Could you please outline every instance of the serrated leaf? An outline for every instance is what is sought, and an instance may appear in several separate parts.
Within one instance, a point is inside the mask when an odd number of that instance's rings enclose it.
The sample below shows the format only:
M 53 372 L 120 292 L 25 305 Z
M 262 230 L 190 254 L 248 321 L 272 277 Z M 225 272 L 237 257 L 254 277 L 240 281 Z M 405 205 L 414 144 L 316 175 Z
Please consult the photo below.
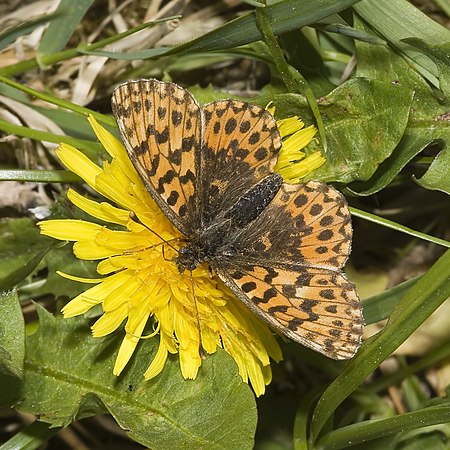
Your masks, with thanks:
M 176 448 L 181 450 L 196 448 L 219 449 L 252 449 L 256 421 L 255 399 L 248 385 L 243 383 L 231 358 L 223 351 L 205 359 L 196 380 L 184 380 L 181 375 L 177 358 L 170 359 L 160 375 L 150 381 L 144 381 L 143 374 L 157 350 L 157 340 L 152 339 L 140 344 L 131 362 L 121 377 L 117 378 L 112 373 L 115 358 L 121 338 L 119 334 L 105 338 L 93 338 L 83 318 L 68 319 L 56 318 L 38 306 L 40 325 L 38 332 L 29 338 L 27 346 L 25 372 L 21 396 L 23 400 L 20 406 L 20 410 L 38 414 L 41 420 L 56 426 L 64 426 L 75 420 L 108 411 L 113 415 L 121 427 L 128 431 L 131 438 L 152 449 Z
M 25 324 L 16 290 L 0 293 L 0 373 L 18 378 L 22 377 L 25 352 Z
M 355 78 L 340 86 L 318 102 L 327 132 L 329 151 L 326 155 L 327 163 L 312 174 L 312 178 L 327 181 L 337 181 L 345 183 L 355 180 L 368 180 L 384 160 L 389 157 L 401 139 L 407 125 L 413 94 L 410 90 L 397 85 L 373 80 Z

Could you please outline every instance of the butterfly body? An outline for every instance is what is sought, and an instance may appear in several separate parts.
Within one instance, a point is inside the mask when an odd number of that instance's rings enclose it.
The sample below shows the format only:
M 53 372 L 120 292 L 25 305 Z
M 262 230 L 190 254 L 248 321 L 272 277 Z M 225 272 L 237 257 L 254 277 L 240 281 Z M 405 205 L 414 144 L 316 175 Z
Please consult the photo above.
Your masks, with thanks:
M 239 233 L 262 213 L 278 191 L 282 184 L 282 177 L 277 174 L 271 174 L 246 192 L 226 211 L 210 223 L 204 225 L 197 235 L 185 246 L 181 247 L 179 254 L 175 261 L 180 271 L 193 270 L 204 261 L 210 264 L 216 260 L 219 264 L 223 258 L 234 258 L 240 251 L 232 245 L 233 240 L 229 237 Z
M 361 342 L 363 321 L 360 301 L 355 289 L 342 272 L 342 268 L 350 252 L 352 230 L 349 211 L 345 200 L 339 192 L 323 183 L 312 181 L 302 185 L 286 184 L 273 170 L 281 145 L 281 139 L 274 119 L 265 109 L 236 100 L 223 100 L 200 106 L 186 90 L 172 83 L 165 83 L 154 80 L 138 80 L 124 83 L 116 88 L 113 95 L 113 111 L 130 158 L 150 194 L 170 221 L 182 234 L 184 244 L 174 262 L 180 271 L 191 270 L 206 262 L 214 272 L 251 311 L 287 337 L 335 359 L 345 359 L 353 356 Z

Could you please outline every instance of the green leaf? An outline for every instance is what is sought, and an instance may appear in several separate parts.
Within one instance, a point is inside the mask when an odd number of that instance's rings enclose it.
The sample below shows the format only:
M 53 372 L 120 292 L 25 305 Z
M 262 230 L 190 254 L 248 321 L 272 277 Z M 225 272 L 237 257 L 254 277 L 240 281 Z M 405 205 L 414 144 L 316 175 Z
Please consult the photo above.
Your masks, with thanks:
M 320 30 L 332 33 L 340 34 L 354 38 L 356 40 L 360 40 L 364 42 L 381 45 L 386 43 L 384 40 L 372 33 L 367 32 L 355 29 L 355 28 L 339 23 L 328 23 L 324 24 L 320 24 L 314 25 L 314 28 L 320 29 Z
M 81 20 L 89 8 L 94 2 L 94 0 L 79 0 L 75 1 L 69 0 L 61 0 L 57 8 L 56 13 L 59 17 L 52 21 L 42 37 L 38 50 L 37 56 L 38 60 L 45 55 L 55 53 L 63 49 L 77 27 L 78 27 Z
M 358 65 L 357 75 L 380 80 L 402 86 L 414 92 L 414 97 L 407 127 L 401 140 L 390 157 L 383 162 L 369 181 L 362 183 L 354 183 L 351 187 L 352 192 L 357 195 L 364 196 L 372 195 L 388 186 L 406 165 L 427 146 L 434 142 L 450 142 L 450 124 L 447 113 L 450 108 L 450 101 L 438 99 L 423 78 L 400 56 L 387 47 L 371 45 L 364 43 L 356 42 Z M 369 29 L 355 16 L 355 26 L 364 30 Z M 372 63 L 377 60 L 377 64 Z
M 0 450 L 37 450 L 46 446 L 47 441 L 53 436 L 60 431 L 60 428 L 55 427 L 51 429 L 48 424 L 40 422 L 36 420 L 14 435 L 6 442 L 0 446 Z
M 24 219 L 11 219 L 0 223 L 0 290 L 9 289 L 16 285 L 33 272 L 48 249 L 52 240 L 47 238 L 40 238 L 39 231 L 31 220 L 23 218 Z
M 413 38 L 418 38 L 432 45 L 447 45 L 450 40 L 450 32 L 405 0 L 379 0 L 375 2 L 364 0 L 354 5 L 354 9 L 364 20 L 374 30 L 384 38 L 403 55 L 412 61 L 420 72 L 429 82 L 438 87 L 439 83 L 438 79 L 439 73 L 436 65 L 428 55 L 420 50 L 407 44 L 404 39 Z
M 300 2 L 297 0 L 281 0 L 269 5 L 264 9 L 274 33 L 278 35 L 316 22 L 335 13 L 339 12 L 358 2 L 358 0 L 304 0 Z M 256 24 L 255 11 L 247 15 L 242 16 L 229 22 L 225 25 L 181 46 L 185 50 L 211 50 L 229 48 L 241 45 L 262 39 L 263 37 Z
M 308 82 L 316 97 L 322 96 L 328 94 L 335 86 L 328 79 L 325 75 L 327 72 L 322 56 L 318 48 L 316 31 L 307 27 L 302 28 L 302 29 L 283 34 L 279 39 L 286 53 L 287 62 L 301 72 Z
M 25 353 L 25 327 L 24 320 L 16 291 L 0 292 L 0 372 L 6 375 L 21 378 L 23 373 L 23 368 Z
M 61 242 L 41 235 L 37 226 L 30 219 L 11 219 L 0 224 L 0 288 L 7 289 L 18 284 L 38 269 L 48 268 L 48 274 L 44 284 L 38 288 L 34 287 L 32 293 L 34 297 L 51 293 L 56 296 L 74 297 L 91 285 L 83 283 L 77 283 L 63 278 L 55 273 L 58 269 L 77 276 L 98 278 L 95 268 L 97 262 L 80 260 L 73 255 L 72 247 L 67 246 L 61 247 Z M 73 209 L 71 216 L 80 217 L 77 209 Z M 24 285 L 20 285 L 21 291 L 25 289 Z M 67 210 L 64 210 L 65 216 L 69 215 Z
M 354 182 L 348 189 L 352 194 L 360 196 L 370 196 L 380 191 L 389 185 L 401 171 L 409 162 L 429 145 L 433 142 L 427 133 L 416 133 L 412 130 L 407 130 L 400 142 L 393 152 L 391 156 L 382 162 L 372 177 L 366 182 Z
M 329 182 L 335 181 L 346 183 L 355 180 L 366 180 L 372 176 L 381 162 L 389 156 L 400 141 L 406 127 L 412 98 L 412 91 L 396 85 L 360 78 L 355 78 L 345 83 L 326 96 L 318 100 L 328 138 L 327 162 L 311 174 L 308 178 Z M 281 117 L 299 115 L 305 119 L 309 116 L 302 97 L 290 93 L 272 98 Z M 309 148 L 314 150 L 314 143 Z
M 399 86 L 373 80 L 355 78 L 340 86 L 324 98 L 320 99 L 319 104 L 327 132 L 329 143 L 329 151 L 326 155 L 327 163 L 313 173 L 311 177 L 325 181 L 337 181 L 345 183 L 355 180 L 366 180 L 370 178 L 379 166 L 393 151 L 401 139 L 407 124 L 413 93 L 409 90 Z
M 409 289 L 418 281 L 419 277 L 415 277 L 389 289 L 381 293 L 366 299 L 363 303 L 363 311 L 365 324 L 371 324 L 388 318 L 392 311 L 407 291 Z
M 22 169 L 16 170 L 6 169 L 4 170 L 0 170 L 0 180 L 3 181 L 7 180 L 39 182 L 54 183 L 67 183 L 80 182 L 81 178 L 77 175 L 67 170 L 38 170 Z
M 79 294 L 92 286 L 92 284 L 77 282 L 62 277 L 55 272 L 60 271 L 72 275 L 87 278 L 98 278 L 98 274 L 96 271 L 97 262 L 93 261 L 80 260 L 73 255 L 71 244 L 61 248 L 55 248 L 44 258 L 44 262 L 48 270 L 48 274 L 44 284 L 40 287 L 34 290 L 34 295 L 39 295 L 52 294 L 56 297 L 73 298 Z
M 430 449 L 435 450 L 448 450 L 450 441 L 450 424 L 448 423 L 439 424 L 426 427 L 422 427 L 398 434 L 391 439 L 393 448 L 397 449 L 418 450 L 426 450 Z
M 324 425 L 334 412 L 338 405 L 360 385 L 367 376 L 371 373 L 423 323 L 450 295 L 450 249 L 427 271 L 413 287 L 409 289 L 393 311 L 387 324 L 382 331 L 366 340 L 356 355 L 348 364 L 341 374 L 324 392 L 317 405 L 312 419 L 311 428 L 312 437 L 315 441 Z
M 115 126 L 115 122 L 112 117 L 96 112 L 75 104 L 71 102 L 49 94 L 35 90 L 26 85 L 24 85 L 0 75 L 0 82 L 17 89 L 30 95 L 45 101 L 69 110 L 70 111 L 78 112 L 83 115 L 91 114 L 100 122 Z M 76 50 L 74 56 L 79 53 Z M 58 112 L 55 114 L 59 114 L 59 110 Z
M 231 358 L 223 351 L 205 359 L 196 380 L 184 380 L 181 375 L 177 356 L 169 359 L 161 374 L 149 381 L 144 381 L 143 374 L 157 352 L 157 339 L 152 339 L 140 344 L 128 367 L 120 377 L 113 376 L 112 371 L 121 336 L 117 334 L 107 338 L 93 338 L 83 318 L 68 319 L 56 318 L 38 306 L 40 329 L 28 339 L 24 378 L 19 409 L 39 415 L 41 420 L 56 426 L 65 426 L 78 419 L 107 411 L 112 414 L 122 428 L 128 431 L 131 438 L 152 449 L 176 448 L 181 449 L 203 448 L 212 449 L 252 449 L 256 423 L 256 412 L 254 396 L 249 387 L 242 381 Z
M 370 213 L 365 211 L 359 210 L 353 207 L 349 207 L 351 214 L 355 217 L 359 217 L 371 222 L 403 233 L 429 242 L 432 242 L 445 247 L 450 248 L 450 241 L 435 237 L 422 232 L 417 231 L 393 221 Z
M 112 59 L 123 60 L 127 60 L 131 61 L 148 59 L 155 58 L 168 55 L 174 53 L 173 48 L 169 47 L 159 47 L 157 48 L 152 48 L 127 52 L 120 52 L 104 50 L 94 50 L 80 49 L 79 53 L 86 55 L 100 56 L 105 57 Z
M 449 358 L 450 354 L 450 340 L 437 347 L 432 349 L 423 355 L 421 358 L 410 364 L 401 366 L 394 372 L 387 372 L 382 374 L 364 387 L 364 391 L 370 393 L 376 393 L 387 389 L 391 386 L 400 383 L 402 380 L 419 372 L 441 363 Z
M 56 135 L 52 133 L 32 129 L 25 126 L 14 125 L 0 119 L 0 130 L 4 131 L 9 134 L 13 134 L 17 136 L 26 137 L 40 141 L 51 142 L 59 144 L 64 143 L 74 146 L 78 149 L 83 152 L 94 161 L 98 160 L 102 151 L 103 151 L 102 147 L 99 143 L 92 140 L 81 140 L 83 139 L 62 135 Z M 61 119 L 61 115 L 64 111 L 58 111 L 59 119 Z M 74 118 L 72 113 L 70 119 L 73 123 Z M 85 117 L 83 117 L 84 122 L 88 123 Z M 36 169 L 34 172 L 38 172 Z
M 316 388 L 310 391 L 302 398 L 300 406 L 297 411 L 294 423 L 293 438 L 294 450 L 308 450 L 308 427 L 310 415 L 317 400 L 320 396 L 321 387 L 316 385 Z
M 22 266 L 10 273 L 6 276 L 0 279 L 0 291 L 5 291 L 11 289 L 16 286 L 26 278 L 32 274 L 44 257 L 56 244 L 56 242 L 51 244 L 46 248 L 40 251 Z
M 427 189 L 438 190 L 450 195 L 450 149 L 448 146 L 438 154 L 425 174 L 418 180 L 416 180 L 418 184 Z
M 442 44 L 431 45 L 422 39 L 416 38 L 407 38 L 402 41 L 424 51 L 422 52 L 432 59 L 438 68 L 440 85 L 438 86 L 447 97 L 450 93 L 450 43 L 446 42 Z M 448 40 L 450 40 L 450 34 L 449 32 Z
M 449 4 L 448 0 L 435 0 L 435 3 L 442 11 L 444 13 L 448 16 L 446 17 L 450 17 L 450 2 Z

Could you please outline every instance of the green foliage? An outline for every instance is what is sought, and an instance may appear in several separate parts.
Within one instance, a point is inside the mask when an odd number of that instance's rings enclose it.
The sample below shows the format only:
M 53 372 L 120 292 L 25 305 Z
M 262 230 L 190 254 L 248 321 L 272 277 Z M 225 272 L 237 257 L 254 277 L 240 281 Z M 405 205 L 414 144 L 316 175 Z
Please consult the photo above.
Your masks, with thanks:
M 120 340 L 119 334 L 110 339 L 94 339 L 84 319 L 64 320 L 53 316 L 39 307 L 39 330 L 27 339 L 27 344 L 24 377 L 15 400 L 20 400 L 20 410 L 39 415 L 41 421 L 60 427 L 69 425 L 72 421 L 109 411 L 124 429 L 129 430 L 130 437 L 144 445 L 157 449 L 167 449 L 176 442 L 179 449 L 205 448 L 218 449 L 222 448 L 247 449 L 252 448 L 256 417 L 254 398 L 249 387 L 243 384 L 231 359 L 224 351 L 206 360 L 196 381 L 185 381 L 180 373 L 178 362 L 175 358 L 168 363 L 163 373 L 154 380 L 144 381 L 142 375 L 157 350 L 155 341 L 140 346 L 126 372 L 119 379 L 112 374 L 115 356 Z M 0 405 L 5 403 L 0 392 Z M 239 417 L 239 421 L 235 422 L 234 417 Z
M 16 291 L 3 292 L 0 296 L 0 373 L 12 377 L 21 378 L 23 373 L 23 367 L 25 351 L 25 328 L 24 321 Z
M 88 0 L 75 2 L 63 1 L 56 12 L 19 23 L 0 33 L 0 49 L 48 21 L 35 57 L 0 67 L 0 95 L 31 109 L 60 128 L 56 130 L 30 126 L 27 121 L 0 120 L 0 131 L 34 141 L 72 144 L 97 163 L 107 157 L 86 122 L 85 115 L 90 112 L 113 132 L 117 132 L 107 106 L 112 86 L 128 78 L 151 77 L 174 80 L 188 86 L 201 103 L 232 96 L 204 84 L 207 75 L 239 58 L 254 65 L 262 64 L 270 70 L 270 80 L 251 101 L 263 107 L 273 101 L 278 119 L 298 115 L 308 124 L 319 126 L 319 137 L 305 150 L 308 155 L 320 149 L 327 161 L 307 178 L 337 183 L 348 195 L 355 217 L 354 253 L 364 253 L 363 268 L 369 271 L 377 258 L 387 267 L 401 266 L 402 259 L 425 240 L 448 248 L 449 242 L 433 235 L 448 236 L 448 214 L 450 203 L 450 61 L 450 32 L 404 0 L 310 0 L 246 1 L 237 16 L 207 33 L 176 45 L 148 46 L 119 50 L 108 46 L 147 28 L 166 26 L 183 11 L 169 11 L 171 15 L 142 24 L 143 17 L 129 21 L 140 25 L 120 33 L 108 29 L 103 38 L 88 44 L 77 34 L 95 4 Z M 134 441 L 151 448 L 264 449 L 292 448 L 306 450 L 350 448 L 380 449 L 448 448 L 450 438 L 449 401 L 423 389 L 422 373 L 450 357 L 449 339 L 413 360 L 396 356 L 398 371 L 388 374 L 378 368 L 450 295 L 450 253 L 425 247 L 429 257 L 419 277 L 415 271 L 404 281 L 375 294 L 364 302 L 364 314 L 367 325 L 389 319 L 382 331 L 366 340 L 357 355 L 347 363 L 332 361 L 290 343 L 282 348 L 288 364 L 273 365 L 274 379 L 265 398 L 258 400 L 258 412 L 250 389 L 239 377 L 234 361 L 223 351 L 205 359 L 196 381 L 182 379 L 176 354 L 155 379 L 144 381 L 143 374 L 157 351 L 157 339 L 143 340 L 120 378 L 111 373 L 124 330 L 105 338 L 92 338 L 87 317 L 65 320 L 37 306 L 39 320 L 21 313 L 30 300 L 62 303 L 93 286 L 61 278 L 56 271 L 87 278 L 97 278 L 96 263 L 75 259 L 71 245 L 58 244 L 41 236 L 30 218 L 17 218 L 4 207 L 0 224 L 0 405 L 35 414 L 40 419 L 10 439 L 0 449 L 40 447 L 60 429 L 80 419 L 109 413 Z M 75 58 L 87 63 L 89 57 L 105 57 L 120 65 L 120 70 L 100 72 L 98 96 L 80 105 L 71 102 L 45 77 Z M 80 179 L 59 167 L 48 148 L 42 163 L 32 170 L 1 163 L 0 179 L 53 183 L 60 189 L 62 183 L 75 183 Z M 387 398 L 386 389 L 394 385 L 401 391 L 405 412 L 399 413 Z M 72 206 L 57 201 L 51 217 L 81 217 Z M 376 242 L 387 242 L 389 255 L 381 255 Z M 37 83 L 23 84 L 32 77 L 44 77 Z M 255 441 L 257 411 L 260 421 Z M 129 62 L 141 59 L 139 67 Z
M 55 53 L 63 49 L 69 40 L 87 11 L 93 3 L 93 0 L 78 0 L 75 2 L 68 0 L 61 0 L 56 11 L 57 17 L 50 24 L 43 36 L 39 46 L 38 54 L 38 58 L 42 55 Z
M 389 322 L 381 332 L 367 340 L 357 354 L 348 364 L 338 378 L 328 387 L 319 400 L 312 419 L 312 432 L 314 439 L 318 436 L 322 428 L 338 406 L 353 390 L 357 388 L 370 373 L 377 367 L 417 329 L 450 295 L 450 250 L 449 249 L 417 283 L 407 291 L 390 315 Z
M 404 90 L 413 96 L 408 123 L 400 141 L 389 158 L 377 167 L 374 176 L 366 183 L 353 184 L 352 189 L 360 195 L 371 195 L 383 189 L 390 184 L 405 166 L 431 143 L 438 141 L 447 146 L 450 139 L 450 125 L 446 114 L 449 107 L 448 100 L 443 101 L 430 87 L 417 71 L 413 69 L 403 57 L 385 46 L 372 46 L 359 41 L 356 45 L 358 60 L 358 69 L 357 74 L 362 77 L 379 79 L 386 82 L 402 86 Z M 447 177 L 443 176 L 437 183 L 443 187 L 446 183 Z M 356 22 L 357 26 L 367 30 L 367 26 L 360 22 Z M 372 61 L 377 61 L 376 66 Z M 447 65 L 446 72 L 450 69 Z
M 448 169 L 450 166 L 450 150 L 447 146 L 436 157 L 425 174 L 417 182 L 425 188 L 439 190 L 449 195 L 450 195 L 450 180 L 448 176 Z

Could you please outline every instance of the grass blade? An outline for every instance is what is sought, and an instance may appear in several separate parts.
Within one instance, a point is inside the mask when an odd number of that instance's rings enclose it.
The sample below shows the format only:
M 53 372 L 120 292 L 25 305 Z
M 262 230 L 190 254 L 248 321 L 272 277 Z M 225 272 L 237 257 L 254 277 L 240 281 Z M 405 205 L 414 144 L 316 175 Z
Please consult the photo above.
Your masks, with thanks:
M 320 399 L 314 412 L 311 428 L 312 439 L 316 439 L 324 425 L 336 409 L 364 380 L 372 372 L 422 324 L 450 295 L 450 249 L 444 254 L 413 287 L 409 289 L 392 313 L 389 322 L 381 332 L 367 340 L 356 355 L 348 364 L 340 376 L 329 386 Z

